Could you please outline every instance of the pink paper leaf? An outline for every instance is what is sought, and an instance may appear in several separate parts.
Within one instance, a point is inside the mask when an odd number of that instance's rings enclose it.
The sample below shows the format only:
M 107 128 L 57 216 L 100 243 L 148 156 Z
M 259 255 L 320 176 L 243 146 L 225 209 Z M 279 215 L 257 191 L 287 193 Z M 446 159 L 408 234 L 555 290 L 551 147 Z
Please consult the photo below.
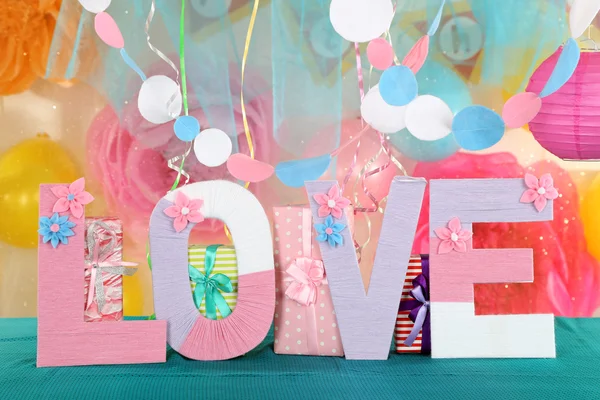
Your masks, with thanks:
M 95 21 L 95 30 L 97 34 L 103 42 L 110 46 L 115 48 L 120 49 L 124 47 L 124 40 L 120 30 L 113 18 L 105 12 L 100 13 L 96 14 Z
M 428 49 L 430 40 L 428 35 L 425 35 L 418 40 L 405 57 L 401 64 L 404 65 L 411 69 L 411 70 L 415 75 L 420 70 L 427 58 L 428 54 Z
M 266 163 L 254 159 L 244 154 L 238 153 L 230 156 L 227 162 L 227 167 L 231 175 L 237 179 L 247 182 L 252 182 L 254 183 L 263 181 L 269 178 L 274 172 L 274 167 Z

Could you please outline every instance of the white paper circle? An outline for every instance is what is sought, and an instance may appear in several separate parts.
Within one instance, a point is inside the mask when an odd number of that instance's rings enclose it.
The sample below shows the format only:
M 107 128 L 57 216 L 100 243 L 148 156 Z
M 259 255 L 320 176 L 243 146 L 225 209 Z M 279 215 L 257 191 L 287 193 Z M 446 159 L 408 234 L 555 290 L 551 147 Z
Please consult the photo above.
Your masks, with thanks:
M 418 97 L 406 106 L 406 112 L 405 119 L 406 127 L 412 135 L 421 140 L 428 141 L 433 141 L 443 138 L 449 134 L 452 130 L 453 113 L 449 107 L 444 101 L 437 97 L 429 95 L 423 95 Z
M 172 120 L 181 114 L 182 104 L 182 97 L 181 92 L 175 81 L 168 77 L 163 75 L 158 75 L 149 77 L 142 85 L 138 97 L 138 107 L 141 114 L 147 121 L 156 124 L 162 124 Z M 174 93 L 177 95 L 169 107 L 169 102 Z
M 192 0 L 191 3 L 194 10 L 204 17 L 213 19 L 221 17 L 227 14 L 231 5 L 232 0 Z
M 342 37 L 351 42 L 367 42 L 380 36 L 390 27 L 394 14 L 393 6 L 391 0 L 332 0 L 330 7 L 330 19 L 334 28 Z
M 388 134 L 395 133 L 405 128 L 405 116 L 406 106 L 391 106 L 384 101 L 380 94 L 378 85 L 374 85 L 364 97 L 361 107 L 362 118 L 372 127 L 380 132 Z
M 89 12 L 96 14 L 104 11 L 108 8 L 111 3 L 111 0 L 79 0 L 79 3 Z
M 200 132 L 194 142 L 194 152 L 199 162 L 208 167 L 215 167 L 224 164 L 232 153 L 232 142 L 228 135 L 220 129 L 210 128 Z

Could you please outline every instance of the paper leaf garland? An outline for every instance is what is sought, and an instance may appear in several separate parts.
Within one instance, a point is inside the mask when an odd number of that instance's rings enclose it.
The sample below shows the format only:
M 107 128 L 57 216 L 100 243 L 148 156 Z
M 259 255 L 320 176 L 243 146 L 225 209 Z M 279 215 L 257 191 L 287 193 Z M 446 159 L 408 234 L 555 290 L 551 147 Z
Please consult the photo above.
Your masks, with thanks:
M 502 138 L 504 134 L 505 126 L 501 117 L 493 111 L 486 107 L 476 105 L 467 107 L 457 113 L 454 117 L 452 124 L 452 130 L 455 140 L 462 148 L 472 151 L 482 150 L 490 147 L 499 142 Z
M 592 23 L 600 9 L 600 0 L 574 0 L 571 5 L 569 16 L 569 25 L 572 38 L 576 39 L 583 35 L 585 31 Z
M 405 275 L 426 183 L 424 179 L 401 177 L 397 177 L 392 181 L 367 297 L 359 268 L 355 251 L 349 229 L 341 230 L 343 241 L 346 245 L 334 247 L 325 242 L 318 242 L 327 274 L 345 353 L 347 359 L 387 359 L 389 352 L 402 291 L 402 285 Z M 319 204 L 314 200 L 314 195 L 326 192 L 333 186 L 338 186 L 336 181 L 305 182 L 314 223 L 322 223 L 324 219 L 318 217 Z M 344 225 L 348 224 L 347 217 L 342 214 L 342 218 L 335 221 Z
M 227 167 L 232 176 L 242 181 L 249 182 L 260 182 L 269 178 L 274 173 L 274 169 L 271 165 L 254 159 L 244 154 L 237 153 L 230 156 L 227 161 Z
M 154 294 L 154 306 L 157 319 L 168 321 L 167 341 L 174 350 L 189 358 L 199 360 L 221 360 L 233 358 L 244 354 L 260 344 L 268 332 L 272 322 L 275 305 L 275 285 L 273 251 L 269 221 L 261 205 L 253 194 L 238 184 L 227 181 L 205 181 L 187 185 L 166 195 L 157 204 L 150 219 L 150 248 Z M 190 223 L 180 233 L 173 230 L 173 220 L 163 212 L 171 206 L 178 194 L 183 194 L 188 198 L 204 199 L 203 212 L 205 218 L 221 219 L 228 227 L 234 239 L 238 265 L 238 295 L 236 307 L 230 315 L 220 320 L 211 320 L 200 314 L 191 294 L 188 271 L 188 239 L 194 223 Z
M 164 362 L 166 358 L 166 321 L 138 321 L 107 323 L 88 323 L 84 321 L 82 302 L 83 297 L 84 277 L 82 270 L 85 264 L 84 253 L 84 244 L 85 214 L 78 217 L 73 216 L 69 218 L 74 224 L 68 245 L 55 248 L 43 243 L 41 235 L 38 247 L 38 310 L 37 367 L 106 364 L 127 364 Z M 44 184 L 40 188 L 40 216 L 51 215 L 56 199 L 55 192 L 63 192 L 69 186 Z
M 551 202 L 540 212 L 519 202 L 519 198 L 526 187 L 522 179 L 465 179 L 461 180 L 434 180 L 430 182 L 430 282 L 432 357 L 437 358 L 555 357 L 554 328 L 554 317 L 550 314 L 524 315 L 497 315 L 475 316 L 473 283 L 533 282 L 533 262 L 531 249 L 474 249 L 469 235 L 465 236 L 467 251 L 438 252 L 445 235 L 436 229 L 454 218 L 460 220 L 460 231 L 473 232 L 472 223 L 548 221 L 552 219 L 553 209 Z M 443 238 L 438 238 L 440 232 Z
M 330 6 L 330 20 L 336 32 L 345 39 L 351 42 L 367 42 L 380 36 L 389 29 L 394 15 L 394 8 L 391 0 L 332 0 Z
M 391 106 L 384 101 L 379 91 L 379 85 L 375 85 L 368 91 L 363 100 L 361 106 L 361 114 L 363 119 L 372 127 L 380 132 L 389 134 L 398 132 L 406 127 L 405 118 L 406 106 L 402 107 Z
M 436 16 L 431 24 L 427 33 L 428 36 L 433 36 L 437 31 L 440 24 L 441 19 L 446 0 L 442 0 L 441 4 L 436 15 Z
M 580 51 L 577 43 L 573 38 L 569 38 L 564 46 L 552 73 L 539 96 L 542 98 L 548 96 L 557 91 L 570 79 L 578 65 L 580 57 Z
M 326 172 L 329 167 L 331 160 L 330 154 L 327 154 L 317 157 L 298 160 L 293 160 L 279 163 L 275 168 L 275 173 L 280 180 L 286 185 L 292 187 L 300 187 L 304 186 L 305 181 L 309 181 L 318 179 Z

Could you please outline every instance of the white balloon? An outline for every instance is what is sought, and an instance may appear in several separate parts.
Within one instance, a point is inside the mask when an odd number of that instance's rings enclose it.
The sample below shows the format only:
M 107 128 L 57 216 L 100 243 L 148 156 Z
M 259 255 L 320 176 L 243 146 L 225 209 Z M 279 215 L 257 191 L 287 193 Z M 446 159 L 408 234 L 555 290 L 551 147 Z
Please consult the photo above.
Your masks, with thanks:
M 570 10 L 569 21 L 571 36 L 575 39 L 579 38 L 592 23 L 600 9 L 600 0 L 574 0 Z
M 152 76 L 144 81 L 139 92 L 138 99 L 138 107 L 141 114 L 147 121 L 156 124 L 162 124 L 172 120 L 181 114 L 182 104 L 182 97 L 180 89 L 174 80 L 164 75 Z M 171 104 L 169 102 L 174 94 L 176 95 Z
M 437 97 L 429 95 L 423 95 L 418 97 L 406 106 L 406 112 L 405 119 L 406 127 L 412 135 L 421 140 L 428 141 L 434 141 L 446 137 L 452 130 L 453 113 L 449 107 L 444 101 Z
M 111 0 L 79 0 L 79 3 L 88 11 L 95 14 L 105 11 L 109 6 L 111 4 Z
M 361 105 L 361 110 L 362 118 L 372 127 L 380 132 L 388 134 L 395 133 L 405 128 L 405 116 L 406 106 L 392 106 L 386 103 L 382 98 L 380 94 L 378 85 L 374 85 L 365 96 Z
M 194 142 L 194 152 L 199 162 L 208 167 L 215 167 L 224 164 L 232 153 L 232 142 L 228 135 L 220 129 L 210 128 L 200 132 Z
M 335 30 L 345 39 L 352 42 L 367 42 L 380 36 L 389 29 L 394 15 L 394 10 L 391 0 L 332 0 L 330 7 L 330 20 Z

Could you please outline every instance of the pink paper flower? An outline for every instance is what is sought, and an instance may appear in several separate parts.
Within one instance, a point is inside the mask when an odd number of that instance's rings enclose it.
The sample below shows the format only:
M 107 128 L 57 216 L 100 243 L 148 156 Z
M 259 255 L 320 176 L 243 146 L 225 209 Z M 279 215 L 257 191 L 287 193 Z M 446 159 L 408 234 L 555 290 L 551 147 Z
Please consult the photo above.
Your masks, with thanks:
M 543 174 L 539 180 L 532 174 L 526 173 L 524 178 L 526 186 L 529 188 L 523 194 L 520 200 L 523 203 L 533 203 L 538 212 L 541 212 L 546 206 L 548 200 L 554 200 L 560 195 L 553 185 L 553 177 L 549 174 Z
M 327 194 L 323 193 L 315 194 L 313 197 L 320 206 L 318 210 L 318 216 L 322 218 L 326 217 L 330 214 L 337 219 L 341 218 L 343 214 L 343 209 L 349 205 L 350 201 L 340 195 L 338 187 L 334 185 L 330 189 Z
M 51 190 L 58 199 L 53 207 L 53 212 L 65 212 L 69 210 L 75 218 L 81 218 L 83 215 L 83 206 L 93 201 L 94 197 L 85 190 L 85 180 L 83 177 L 70 184 L 68 188 L 64 186 L 54 186 Z
M 448 227 L 437 228 L 434 231 L 437 237 L 441 239 L 438 249 L 438 254 L 446 254 L 452 251 L 463 252 L 467 252 L 467 246 L 466 242 L 472 238 L 472 232 L 462 229 L 460 220 L 456 216 L 449 221 Z
M 175 204 L 166 208 L 164 212 L 166 215 L 174 219 L 173 225 L 177 233 L 180 232 L 187 227 L 188 222 L 198 223 L 203 221 L 204 218 L 200 211 L 204 201 L 200 199 L 190 199 L 182 192 L 180 191 L 176 193 Z

